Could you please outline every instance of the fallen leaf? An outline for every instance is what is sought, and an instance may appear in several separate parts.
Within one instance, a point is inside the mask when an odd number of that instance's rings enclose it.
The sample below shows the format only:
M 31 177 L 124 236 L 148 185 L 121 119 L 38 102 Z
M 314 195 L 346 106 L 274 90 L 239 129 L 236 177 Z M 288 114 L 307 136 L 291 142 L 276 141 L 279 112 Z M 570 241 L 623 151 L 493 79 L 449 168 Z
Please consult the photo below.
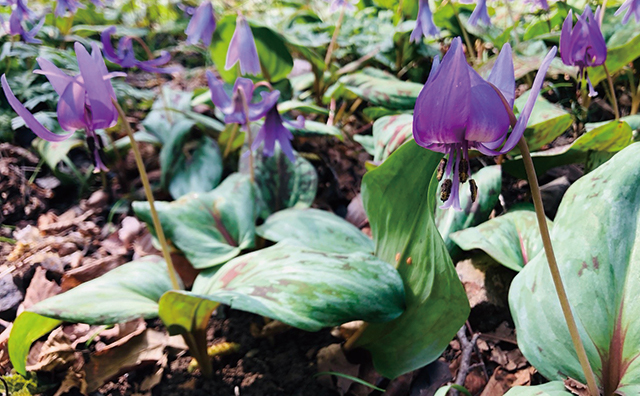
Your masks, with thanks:
M 46 276 L 47 270 L 42 267 L 37 267 L 33 277 L 25 294 L 24 300 L 18 308 L 18 314 L 29 308 L 37 303 L 60 293 L 62 289 L 55 281 L 48 280 Z
M 572 394 L 579 396 L 589 396 L 590 394 L 587 386 L 572 378 L 568 378 L 564 380 L 565 389 L 569 390 Z
M 77 388 L 80 393 L 87 396 L 87 385 L 84 372 L 77 372 L 73 370 L 68 370 L 59 388 L 53 396 L 60 396 L 70 391 L 74 388 Z
M 349 362 L 344 354 L 340 344 L 332 344 L 319 350 L 317 354 L 317 364 L 318 372 L 336 372 L 352 376 L 357 377 L 359 373 L 359 365 L 353 364 Z M 338 390 L 341 395 L 345 394 L 354 382 L 343 377 L 324 375 L 318 377 L 318 381 L 327 387 Z
M 494 372 L 480 396 L 501 396 L 505 394 L 512 386 L 516 379 L 515 375 L 508 372 L 500 367 L 497 367 Z
M 128 216 L 123 219 L 121 223 L 121 227 L 118 231 L 118 236 L 120 240 L 125 246 L 129 247 L 133 242 L 138 235 L 143 230 L 142 224 L 134 216 Z
M 39 351 L 39 355 L 37 359 L 37 363 L 26 366 L 28 371 L 55 371 L 66 368 L 72 365 L 76 359 L 75 350 L 72 346 L 68 336 L 65 333 L 61 326 L 51 332 Z

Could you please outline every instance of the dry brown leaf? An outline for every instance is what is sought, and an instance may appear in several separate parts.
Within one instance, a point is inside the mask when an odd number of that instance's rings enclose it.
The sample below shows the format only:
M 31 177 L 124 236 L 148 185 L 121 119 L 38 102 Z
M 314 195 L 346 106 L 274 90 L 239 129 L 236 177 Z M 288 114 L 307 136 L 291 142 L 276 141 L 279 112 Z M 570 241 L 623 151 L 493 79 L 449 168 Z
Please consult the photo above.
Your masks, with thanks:
M 162 253 L 153 246 L 153 238 L 146 228 L 145 228 L 141 235 L 133 242 L 133 247 L 134 251 L 133 260 L 150 255 L 157 255 Z
M 105 350 L 92 356 L 90 360 L 84 367 L 86 374 L 88 391 L 93 392 L 108 380 L 122 373 L 129 371 L 143 364 L 154 364 L 162 359 L 164 355 L 164 350 L 168 342 L 168 335 L 164 333 L 149 329 L 148 328 L 145 332 L 134 337 L 122 346 Z
M 129 247 L 140 233 L 143 229 L 142 225 L 134 216 L 128 216 L 123 219 L 121 223 L 121 227 L 118 231 L 118 236 L 120 240 L 125 246 Z
M 487 384 L 487 379 L 482 368 L 483 367 L 476 367 L 469 371 L 465 380 L 464 387 L 472 394 L 477 394 L 484 389 Z
M 24 300 L 17 310 L 18 314 L 29 308 L 37 303 L 60 293 L 62 289 L 55 281 L 48 280 L 46 276 L 47 270 L 41 267 L 37 267 L 30 284 L 26 291 Z
M 357 377 L 359 373 L 359 365 L 352 364 L 347 359 L 344 354 L 340 344 L 332 344 L 319 350 L 317 354 L 317 364 L 318 372 L 326 372 L 330 371 L 337 372 Z M 330 388 L 336 388 L 341 395 L 345 394 L 354 382 L 342 377 L 335 377 L 327 375 L 318 377 L 318 381 Z
M 101 352 L 108 349 L 116 348 L 124 344 L 134 337 L 140 334 L 146 330 L 147 326 L 146 322 L 141 318 L 140 318 L 121 324 L 116 324 L 113 328 L 105 330 L 100 333 L 100 339 L 110 341 L 110 343 L 100 351 L 96 346 L 96 352 Z
M 125 263 L 126 260 L 122 257 L 107 256 L 106 258 L 95 260 L 93 263 L 84 265 L 75 269 L 68 271 L 63 275 L 61 283 L 62 290 L 66 291 L 75 287 L 83 283 L 96 278 Z
M 499 367 L 494 371 L 494 372 L 480 396 L 501 396 L 505 394 L 512 386 L 516 379 L 516 376 Z
M 168 355 L 166 352 L 161 359 L 157 363 L 156 368 L 153 372 L 143 379 L 140 385 L 140 391 L 145 392 L 151 391 L 154 387 L 160 383 L 162 379 L 164 371 L 168 364 Z
M 87 395 L 87 385 L 84 372 L 77 372 L 73 370 L 68 370 L 59 388 L 53 396 L 60 396 L 70 391 L 74 388 L 77 388 L 82 395 Z
M 343 324 L 337 327 L 332 330 L 332 336 L 346 340 L 353 336 L 358 329 L 365 323 L 361 320 L 357 320 Z
M 565 388 L 573 394 L 579 396 L 589 396 L 590 394 L 587 386 L 572 378 L 568 378 L 564 380 L 564 382 Z
M 47 339 L 42 346 L 38 354 L 37 363 L 26 366 L 28 371 L 54 371 L 66 368 L 72 365 L 76 359 L 75 350 L 72 346 L 68 336 L 65 333 L 62 327 L 59 327 L 50 333 Z

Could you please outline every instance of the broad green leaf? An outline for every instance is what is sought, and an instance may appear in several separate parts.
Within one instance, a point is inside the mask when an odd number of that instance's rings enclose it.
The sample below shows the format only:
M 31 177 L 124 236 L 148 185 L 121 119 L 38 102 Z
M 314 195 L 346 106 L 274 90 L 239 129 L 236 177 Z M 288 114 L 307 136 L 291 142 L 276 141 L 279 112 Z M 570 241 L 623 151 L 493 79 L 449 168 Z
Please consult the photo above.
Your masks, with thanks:
M 261 25 L 256 21 L 248 20 L 250 26 L 254 37 L 259 57 L 262 70 L 262 77 L 271 82 L 276 82 L 286 78 L 293 66 L 293 59 L 286 46 L 284 40 L 280 35 L 269 28 Z M 211 57 L 217 67 L 217 70 L 224 81 L 233 83 L 239 74 L 239 67 L 237 64 L 229 70 L 225 69 L 226 60 L 229 44 L 235 30 L 236 22 L 236 15 L 232 14 L 224 17 L 218 20 L 211 47 Z
M 290 125 L 285 124 L 286 127 L 291 130 L 294 136 L 336 136 L 341 140 L 343 139 L 341 131 L 337 127 L 328 125 L 324 123 L 319 122 L 310 120 L 305 120 L 304 128 L 297 128 Z
M 222 174 L 223 169 L 222 158 L 217 143 L 210 136 L 205 136 L 195 141 L 187 143 L 193 151 L 185 154 L 185 150 L 189 147 L 182 147 L 178 156 L 173 158 L 172 165 L 173 170 L 168 187 L 172 197 L 177 198 L 189 193 L 200 193 L 209 192 L 219 184 Z
M 189 260 L 194 267 L 199 269 L 212 267 L 224 263 L 239 254 L 244 249 L 253 247 L 255 230 L 255 194 L 254 189 L 248 177 L 238 174 L 233 174 L 225 179 L 216 189 L 207 193 L 195 193 L 186 195 L 173 202 L 156 202 L 156 207 L 165 235 Z M 148 225 L 153 232 L 153 224 L 150 213 L 148 202 L 135 202 L 131 205 L 136 215 Z
M 387 76 L 371 75 L 370 69 L 365 69 L 365 71 L 359 72 L 341 77 L 337 82 L 343 86 L 345 90 L 359 97 L 375 106 L 382 106 L 391 109 L 407 110 L 414 108 L 416 100 L 423 86 L 421 84 L 399 80 L 392 76 Z M 327 91 L 324 100 L 328 102 L 331 96 L 331 92 Z
M 207 354 L 207 342 L 206 335 L 208 323 L 212 313 L 220 303 L 192 296 L 180 291 L 168 291 L 160 298 L 158 315 L 171 335 L 182 335 L 189 348 L 189 352 L 197 361 L 203 373 L 211 373 L 212 369 L 211 365 L 211 361 Z
M 504 395 L 506 396 L 573 396 L 574 394 L 566 389 L 563 382 L 559 381 L 554 381 L 542 385 L 532 386 L 520 386 L 512 388 Z
M 292 164 L 277 145 L 273 157 L 264 157 L 261 151 L 254 153 L 254 164 L 255 180 L 258 187 L 262 208 L 260 212 L 261 217 L 266 218 L 270 214 L 290 207 L 305 208 L 310 206 L 316 196 L 318 181 L 318 176 L 312 164 L 295 152 L 296 161 Z M 247 175 L 250 173 L 249 166 L 249 156 L 241 156 L 240 165 L 240 172 Z
M 82 284 L 64 293 L 51 297 L 32 306 L 29 311 L 51 318 L 70 322 L 106 325 L 120 323 L 141 317 L 148 319 L 158 317 L 158 301 L 163 294 L 172 288 L 166 264 L 159 256 L 148 256 L 143 258 L 123 265 L 98 278 Z
M 362 183 L 362 196 L 376 245 L 376 256 L 385 261 L 396 265 L 405 287 L 406 311 L 398 318 L 386 324 L 370 324 L 356 343 L 371 352 L 376 370 L 385 377 L 393 378 L 423 366 L 438 358 L 467 318 L 469 311 L 469 304 L 446 247 L 436 228 L 434 217 L 437 183 L 434 173 L 443 155 L 422 148 L 413 142 L 408 142 L 387 159 L 382 165 L 366 174 Z
M 467 389 L 460 385 L 454 384 L 450 384 L 452 385 L 447 385 L 442 387 L 437 390 L 434 396 L 447 396 L 451 390 L 456 390 L 462 392 L 464 395 L 468 396 L 472 396 L 472 395 Z
M 640 275 L 640 228 L 638 224 L 640 217 L 640 143 L 636 143 L 623 150 L 597 169 L 581 178 L 568 189 L 561 203 L 551 231 L 551 237 L 560 271 L 588 357 L 600 386 L 607 395 L 618 394 L 621 387 L 640 389 L 640 315 L 640 291 L 637 286 L 637 280 Z M 561 310 L 544 254 L 539 254 L 515 278 L 510 288 L 509 301 L 518 333 L 518 343 L 522 352 L 538 371 L 550 380 L 561 380 L 568 376 L 585 384 L 585 379 L 575 353 Z
M 26 366 L 27 357 L 32 343 L 48 333 L 63 322 L 60 320 L 54 319 L 39 315 L 33 312 L 25 311 L 20 314 L 14 322 L 11 331 L 8 342 L 9 357 L 14 368 L 18 373 L 24 376 L 27 375 Z
M 319 114 L 324 115 L 329 115 L 329 110 L 325 108 L 312 103 L 303 102 L 295 100 L 289 100 L 278 103 L 278 111 L 282 114 L 292 110 L 296 110 L 303 113 Z
M 490 220 L 477 226 L 453 233 L 449 236 L 458 246 L 464 250 L 480 249 L 488 254 L 498 262 L 515 271 L 519 271 L 534 257 L 542 250 L 542 242 L 539 231 L 535 212 L 531 210 L 516 210 Z M 549 227 L 551 227 L 551 221 L 548 221 Z
M 500 166 L 496 165 L 483 168 L 471 176 L 476 182 L 478 189 L 478 196 L 476 202 L 471 202 L 471 197 L 469 188 L 465 185 L 461 188 L 460 197 L 460 202 L 462 211 L 435 209 L 435 219 L 437 227 L 452 257 L 456 257 L 461 252 L 459 248 L 450 238 L 450 234 L 480 224 L 488 219 L 490 214 L 498 202 L 498 198 L 501 192 L 502 182 L 502 171 Z
M 413 139 L 413 132 L 412 128 L 413 120 L 413 116 L 408 114 L 399 114 L 401 115 L 385 116 L 380 118 L 374 122 L 372 129 L 375 147 L 374 161 L 383 161 L 387 158 L 397 149 L 408 140 Z
M 537 99 L 524 133 L 524 136 L 529 146 L 530 151 L 535 151 L 550 143 L 568 129 L 573 122 L 570 114 L 559 106 L 552 104 L 540 95 Z M 523 109 L 531 91 L 527 91 L 520 96 L 514 103 L 515 107 L 520 110 Z
M 343 253 L 360 252 L 373 254 L 374 248 L 373 241 L 353 225 L 339 216 L 326 211 L 315 209 L 286 209 L 277 212 L 268 217 L 263 225 L 259 226 L 256 230 L 257 234 L 266 239 L 276 242 L 287 241 L 287 242 L 316 250 L 337 253 Z
M 613 120 L 605 124 L 592 129 L 586 124 L 587 132 L 570 144 L 531 154 L 538 174 L 543 174 L 550 169 L 558 166 L 575 163 L 585 163 L 587 170 L 593 169 L 633 142 L 631 127 L 626 122 Z M 526 179 L 526 174 L 521 157 L 503 164 L 504 170 L 515 177 Z
M 254 313 L 272 318 L 307 331 L 316 331 L 322 328 L 360 319 L 371 322 L 384 322 L 398 317 L 404 310 L 404 291 L 401 278 L 392 266 L 370 254 L 358 252 L 349 254 L 321 252 L 298 246 L 281 243 L 234 259 L 226 264 L 214 274 L 209 271 L 200 274 L 194 283 L 193 294 L 229 305 L 233 308 Z
M 142 122 L 145 129 L 159 138 L 163 143 L 171 140 L 176 132 L 174 128 L 183 128 L 175 124 L 186 117 L 183 113 L 190 111 L 191 105 L 192 92 L 173 90 L 167 87 L 163 87 L 163 95 L 160 95 L 153 104 L 152 109 Z

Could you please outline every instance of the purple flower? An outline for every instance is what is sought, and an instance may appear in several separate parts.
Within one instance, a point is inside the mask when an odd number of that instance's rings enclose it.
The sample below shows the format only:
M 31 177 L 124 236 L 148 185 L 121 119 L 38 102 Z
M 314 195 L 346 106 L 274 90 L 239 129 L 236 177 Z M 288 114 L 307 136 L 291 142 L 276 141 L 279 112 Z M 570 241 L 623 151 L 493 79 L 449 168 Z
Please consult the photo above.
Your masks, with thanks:
M 180 70 L 180 67 L 169 67 L 163 68 L 159 67 L 170 61 L 170 54 L 166 51 L 162 51 L 159 57 L 143 61 L 139 61 L 135 58 L 135 54 L 133 48 L 133 42 L 134 38 L 127 36 L 120 38 L 117 53 L 114 49 L 111 43 L 111 36 L 116 30 L 116 26 L 111 26 L 102 32 L 101 38 L 106 58 L 110 61 L 119 65 L 125 68 L 137 67 L 144 71 L 155 73 L 172 73 Z
M 435 24 L 434 25 L 433 16 L 429 7 L 428 0 L 419 0 L 419 7 L 417 19 L 416 26 L 411 34 L 410 39 L 411 42 L 419 43 L 424 35 L 424 37 L 435 36 L 439 34 L 439 30 Z
M 23 7 L 18 6 L 12 12 L 8 23 L 3 21 L 3 29 L 10 35 L 20 35 L 26 43 L 38 44 L 42 41 L 34 38 L 44 24 L 44 18 L 41 19 L 38 24 L 33 27 L 30 31 L 24 29 L 23 25 L 23 21 L 28 19 Z
M 627 23 L 631 15 L 634 15 L 636 22 L 640 22 L 640 0 L 626 0 L 621 6 L 615 13 L 616 16 L 620 14 L 625 10 L 626 10 L 622 23 L 625 24 Z
M 35 15 L 34 14 L 32 10 L 30 10 L 27 6 L 26 0 L 0 0 L 0 6 L 16 6 L 16 8 L 20 9 L 25 16 L 25 18 L 29 20 L 33 19 Z
M 197 45 L 198 41 L 202 41 L 205 47 L 209 47 L 211 43 L 213 34 L 216 28 L 216 22 L 212 4 L 208 0 L 199 6 L 195 11 L 185 31 L 187 35 L 187 44 Z
M 247 118 L 251 122 L 256 121 L 264 117 L 267 113 L 277 102 L 281 93 L 276 90 L 269 92 L 261 92 L 262 100 L 256 103 L 252 102 L 254 87 L 253 82 L 249 79 L 240 77 L 236 81 L 233 88 L 233 94 L 231 99 L 224 90 L 223 83 L 215 77 L 211 71 L 207 71 L 207 77 L 213 103 L 225 116 L 224 122 L 228 124 L 233 123 L 246 124 Z M 244 100 L 247 100 L 248 115 L 245 112 L 245 105 Z
M 261 72 L 259 59 L 253 35 L 251 29 L 243 15 L 239 13 L 236 22 L 236 27 L 228 48 L 225 69 L 229 70 L 239 61 L 241 74 L 246 74 L 257 75 Z
M 77 0 L 58 0 L 57 5 L 55 11 L 55 16 L 59 17 L 65 14 L 68 10 L 71 14 L 75 14 L 78 9 L 82 9 L 87 8 Z
M 508 43 L 504 45 L 486 82 L 471 66 L 467 65 L 460 38 L 456 37 L 441 63 L 436 59 L 426 83 L 417 99 L 414 111 L 413 134 L 416 143 L 425 148 L 447 154 L 446 166 L 439 170 L 439 177 L 446 176 L 442 186 L 441 198 L 445 203 L 442 208 L 452 207 L 460 211 L 459 196 L 460 184 L 465 183 L 470 177 L 468 149 L 474 148 L 486 155 L 496 155 L 506 153 L 513 149 L 523 134 L 545 77 L 546 71 L 556 52 L 555 47 L 547 54 L 533 83 L 530 95 L 516 122 L 512 111 L 515 95 L 515 82 L 511 48 Z M 478 191 L 474 181 L 469 180 L 473 200 Z M 509 135 L 510 124 L 512 129 Z
M 275 142 L 278 141 L 282 151 L 292 163 L 295 163 L 295 157 L 291 143 L 293 136 L 290 130 L 285 127 L 275 104 L 268 112 L 264 122 L 251 146 L 252 151 L 257 150 L 260 145 L 264 142 L 263 153 L 264 157 L 270 157 L 274 155 Z M 298 121 L 304 125 L 304 119 L 299 116 Z
M 578 79 L 581 80 L 583 76 L 587 79 L 589 90 L 589 96 L 594 96 L 598 94 L 593 88 L 585 68 L 602 65 L 605 61 L 607 56 L 607 51 L 606 44 L 598 23 L 601 9 L 598 7 L 594 16 L 588 5 L 582 15 L 577 16 L 577 21 L 576 25 L 572 27 L 572 11 L 570 10 L 563 24 L 560 39 L 560 48 L 561 58 L 564 64 L 572 66 L 577 66 L 579 69 Z
M 45 128 L 24 106 L 15 96 L 8 84 L 4 73 L 1 78 L 2 87 L 9 103 L 19 116 L 23 118 L 25 124 L 39 137 L 50 142 L 58 142 L 68 139 L 76 129 L 84 129 L 87 135 L 87 139 L 97 170 L 107 170 L 101 158 L 102 141 L 94 131 L 116 125 L 118 113 L 111 100 L 116 98 L 110 79 L 117 76 L 124 76 L 124 73 L 108 73 L 98 45 L 94 41 L 91 56 L 81 43 L 75 43 L 75 48 L 80 74 L 75 76 L 70 76 L 64 73 L 51 62 L 43 58 L 36 58 L 41 69 L 33 72 L 45 75 L 55 90 L 60 96 L 57 107 L 58 122 L 63 130 L 71 132 L 65 135 L 58 135 Z
M 330 12 L 335 12 L 340 8 L 344 6 L 345 7 L 353 11 L 354 7 L 349 0 L 324 0 L 331 3 L 330 8 Z
M 471 26 L 477 26 L 478 21 L 482 21 L 482 23 L 488 26 L 492 24 L 488 12 L 487 3 L 486 5 L 487 0 L 478 0 L 477 4 L 468 21 Z

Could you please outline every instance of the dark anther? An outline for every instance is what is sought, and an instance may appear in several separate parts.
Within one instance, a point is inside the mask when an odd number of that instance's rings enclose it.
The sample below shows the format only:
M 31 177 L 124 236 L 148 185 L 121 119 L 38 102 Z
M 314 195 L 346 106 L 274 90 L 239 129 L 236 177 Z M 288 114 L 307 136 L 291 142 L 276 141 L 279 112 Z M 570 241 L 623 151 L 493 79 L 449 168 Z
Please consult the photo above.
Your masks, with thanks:
M 476 201 L 478 193 L 478 188 L 476 184 L 475 180 L 471 179 L 472 180 L 469 180 L 470 185 L 471 201 L 474 202 Z
M 469 176 L 468 169 L 469 171 L 469 165 L 467 160 L 463 159 L 460 163 L 459 173 L 460 183 L 464 183 L 468 180 Z
M 442 158 L 438 166 L 437 170 L 437 174 L 436 174 L 438 182 L 439 181 L 441 181 L 444 175 L 445 168 L 447 163 L 447 160 L 444 158 Z
M 452 184 L 452 183 L 451 179 L 445 179 L 441 186 L 441 190 L 440 199 L 444 202 L 446 202 L 449 198 L 451 194 Z

